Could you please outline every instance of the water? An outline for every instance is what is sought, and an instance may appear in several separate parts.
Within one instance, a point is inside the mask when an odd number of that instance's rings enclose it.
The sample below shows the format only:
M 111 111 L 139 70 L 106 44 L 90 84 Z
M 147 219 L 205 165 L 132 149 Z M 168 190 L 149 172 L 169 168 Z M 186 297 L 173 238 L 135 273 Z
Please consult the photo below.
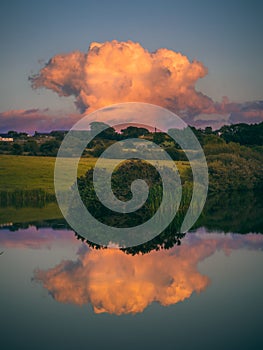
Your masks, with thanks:
M 227 201 L 225 197 L 220 206 L 216 198 L 210 199 L 204 214 L 194 230 L 181 239 L 181 245 L 172 248 L 133 256 L 118 250 L 96 250 L 77 239 L 72 231 L 66 227 L 61 217 L 50 216 L 50 207 L 31 209 L 31 220 L 27 208 L 1 208 L 0 213 L 1 227 L 0 236 L 0 266 L 1 286 L 0 290 L 1 310 L 0 324 L 2 349 L 107 349 L 112 347 L 118 349 L 262 349 L 263 273 L 262 201 L 251 194 L 242 198 L 232 197 Z

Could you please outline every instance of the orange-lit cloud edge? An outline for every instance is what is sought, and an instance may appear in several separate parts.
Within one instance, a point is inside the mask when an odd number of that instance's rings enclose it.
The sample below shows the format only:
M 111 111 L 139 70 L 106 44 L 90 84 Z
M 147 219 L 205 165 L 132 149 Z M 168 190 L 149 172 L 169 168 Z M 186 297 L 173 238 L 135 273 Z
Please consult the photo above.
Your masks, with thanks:
M 221 102 L 215 102 L 208 96 L 195 89 L 197 81 L 208 74 L 207 68 L 200 62 L 195 60 L 191 61 L 182 53 L 162 48 L 154 52 L 150 52 L 137 43 L 131 41 L 121 42 L 114 40 L 110 42 L 99 43 L 95 42 L 91 43 L 87 52 L 76 51 L 65 54 L 58 54 L 51 58 L 47 64 L 38 73 L 30 78 L 33 88 L 39 88 L 44 87 L 55 92 L 60 96 L 73 96 L 77 107 L 80 113 L 65 115 L 61 112 L 57 113 L 38 109 L 5 111 L 0 114 L 0 128 L 2 132 L 12 129 L 29 132 L 36 131 L 48 131 L 56 129 L 69 129 L 81 116 L 103 107 L 122 102 L 145 102 L 164 107 L 179 115 L 190 125 L 201 126 L 209 125 L 219 128 L 222 124 L 242 122 L 253 123 L 263 121 L 263 101 L 255 101 L 243 103 L 230 102 L 227 97 L 223 97 Z

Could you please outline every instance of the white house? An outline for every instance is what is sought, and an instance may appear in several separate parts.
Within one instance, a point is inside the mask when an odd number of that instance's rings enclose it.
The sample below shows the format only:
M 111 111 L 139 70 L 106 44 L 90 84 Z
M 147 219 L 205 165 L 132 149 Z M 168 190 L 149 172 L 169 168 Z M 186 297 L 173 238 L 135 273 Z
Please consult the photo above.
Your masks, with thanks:
M 13 142 L 13 138 L 9 137 L 1 137 L 0 135 L 0 142 Z

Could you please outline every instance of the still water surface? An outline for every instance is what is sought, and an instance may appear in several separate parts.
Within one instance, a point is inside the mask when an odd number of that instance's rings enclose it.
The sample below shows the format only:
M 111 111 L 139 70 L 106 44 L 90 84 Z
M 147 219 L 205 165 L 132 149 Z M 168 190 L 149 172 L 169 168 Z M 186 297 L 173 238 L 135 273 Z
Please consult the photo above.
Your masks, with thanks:
M 115 249 L 94 250 L 76 238 L 71 230 L 65 227 L 62 220 L 42 220 L 17 224 L 5 221 L 1 214 L 2 225 L 0 232 L 0 265 L 1 286 L 0 290 L 1 310 L 0 324 L 2 349 L 110 349 L 211 349 L 263 349 L 262 331 L 263 293 L 263 263 L 262 206 L 260 202 L 254 202 L 255 208 L 244 209 L 239 221 L 236 211 L 241 212 L 242 208 L 224 206 L 225 220 L 220 222 L 223 214 L 214 203 L 200 222 L 200 226 L 183 237 L 180 245 L 167 250 L 153 251 L 147 254 L 138 254 L 134 256 Z M 243 220 L 248 209 L 254 220 Z M 4 208 L 6 219 L 10 219 L 10 208 Z M 38 211 L 42 219 L 45 208 Z M 17 219 L 21 213 L 22 209 L 17 209 Z

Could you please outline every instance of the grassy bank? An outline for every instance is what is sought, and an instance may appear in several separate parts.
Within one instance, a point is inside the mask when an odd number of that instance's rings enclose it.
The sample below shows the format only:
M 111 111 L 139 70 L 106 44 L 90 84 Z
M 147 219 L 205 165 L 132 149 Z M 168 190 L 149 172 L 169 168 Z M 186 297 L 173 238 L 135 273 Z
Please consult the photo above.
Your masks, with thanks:
M 29 190 L 42 189 L 49 193 L 54 193 L 53 177 L 54 171 L 54 167 L 56 158 L 54 157 L 21 156 L 9 155 L 0 155 L 0 191 Z M 78 169 L 78 175 L 84 175 L 91 167 L 95 165 L 96 158 L 81 158 Z M 177 162 L 178 170 L 182 171 L 188 167 L 187 162 Z M 105 159 L 103 162 L 103 167 L 105 164 L 105 168 L 108 168 L 113 161 L 109 159 Z

